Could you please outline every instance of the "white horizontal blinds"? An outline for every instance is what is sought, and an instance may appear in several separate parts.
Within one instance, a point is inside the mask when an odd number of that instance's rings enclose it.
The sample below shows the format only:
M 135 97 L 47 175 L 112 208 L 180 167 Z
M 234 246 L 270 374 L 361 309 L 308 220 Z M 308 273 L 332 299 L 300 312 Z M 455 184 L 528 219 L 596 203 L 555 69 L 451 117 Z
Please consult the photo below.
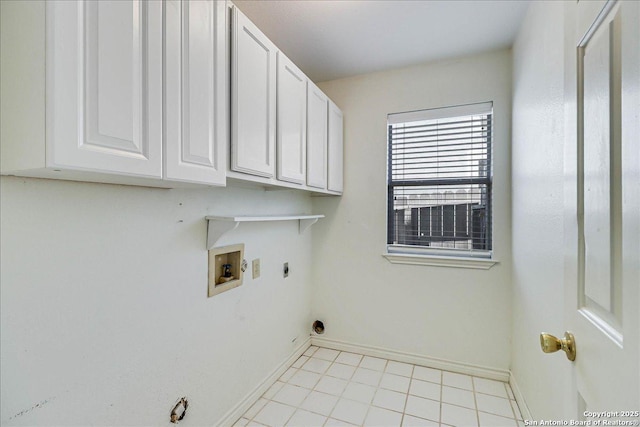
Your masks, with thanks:
M 388 244 L 396 247 L 421 247 L 448 251 L 486 253 L 491 250 L 491 175 L 492 103 L 485 103 L 389 115 L 388 126 L 389 157 L 388 162 Z

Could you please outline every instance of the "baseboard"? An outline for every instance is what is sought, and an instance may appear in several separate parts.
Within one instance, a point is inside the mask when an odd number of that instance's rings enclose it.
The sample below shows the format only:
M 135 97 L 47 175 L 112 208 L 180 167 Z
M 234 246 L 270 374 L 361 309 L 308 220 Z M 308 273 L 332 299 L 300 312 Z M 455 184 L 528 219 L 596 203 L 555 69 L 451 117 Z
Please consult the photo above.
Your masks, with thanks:
M 509 384 L 513 392 L 522 416 L 524 420 L 533 420 L 533 418 L 522 393 L 517 383 L 515 376 L 511 373 L 509 381 Z
M 279 365 L 236 405 L 223 416 L 215 425 L 222 427 L 231 427 L 269 388 L 311 345 L 311 340 L 308 338 L 296 348 L 290 356 Z
M 349 343 L 342 341 L 329 339 L 317 336 L 311 336 L 311 344 L 316 346 L 351 352 L 408 363 L 459 373 L 506 382 L 510 381 L 510 372 L 506 370 L 481 366 L 436 358 L 405 352 L 367 345 Z

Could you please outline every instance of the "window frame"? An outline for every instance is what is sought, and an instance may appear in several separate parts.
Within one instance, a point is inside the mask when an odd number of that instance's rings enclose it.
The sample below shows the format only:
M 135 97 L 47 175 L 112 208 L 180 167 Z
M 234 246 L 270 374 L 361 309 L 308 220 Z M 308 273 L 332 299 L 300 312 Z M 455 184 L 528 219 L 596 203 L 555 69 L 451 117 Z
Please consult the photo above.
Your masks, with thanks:
M 493 101 L 478 103 L 441 107 L 401 113 L 389 114 L 387 122 L 387 214 L 386 252 L 384 255 L 390 262 L 415 265 L 454 266 L 468 268 L 488 269 L 498 262 L 493 259 L 493 214 L 494 206 L 493 192 L 494 123 Z M 394 188 L 402 186 L 452 186 L 461 185 L 484 185 L 486 189 L 486 242 L 488 249 L 482 250 L 478 249 L 474 250 L 437 248 L 427 246 L 394 244 L 395 230 Z M 486 160 L 487 173 L 485 177 L 428 178 L 403 180 L 393 179 L 393 126 L 397 124 L 467 116 L 472 115 L 487 115 L 487 151 Z

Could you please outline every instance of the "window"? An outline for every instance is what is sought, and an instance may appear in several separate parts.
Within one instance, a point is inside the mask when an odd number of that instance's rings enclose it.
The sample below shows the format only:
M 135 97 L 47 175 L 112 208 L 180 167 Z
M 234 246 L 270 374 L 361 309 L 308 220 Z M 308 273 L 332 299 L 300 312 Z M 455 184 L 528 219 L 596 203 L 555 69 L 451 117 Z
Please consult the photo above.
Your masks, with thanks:
M 388 115 L 388 252 L 422 255 L 446 255 L 491 258 L 492 240 L 491 202 L 492 198 L 492 103 L 475 104 L 392 114 Z

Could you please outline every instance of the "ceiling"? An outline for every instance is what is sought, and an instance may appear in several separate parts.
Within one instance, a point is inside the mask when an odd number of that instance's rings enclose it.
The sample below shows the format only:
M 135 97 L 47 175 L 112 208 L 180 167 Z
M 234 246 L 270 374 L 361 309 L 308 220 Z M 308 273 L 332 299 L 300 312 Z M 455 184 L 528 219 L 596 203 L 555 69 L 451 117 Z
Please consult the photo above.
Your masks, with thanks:
M 234 0 L 235 4 L 297 65 L 315 82 L 323 81 L 448 58 L 472 54 L 511 46 L 528 6 L 528 1 L 522 0 L 456 0 Z

